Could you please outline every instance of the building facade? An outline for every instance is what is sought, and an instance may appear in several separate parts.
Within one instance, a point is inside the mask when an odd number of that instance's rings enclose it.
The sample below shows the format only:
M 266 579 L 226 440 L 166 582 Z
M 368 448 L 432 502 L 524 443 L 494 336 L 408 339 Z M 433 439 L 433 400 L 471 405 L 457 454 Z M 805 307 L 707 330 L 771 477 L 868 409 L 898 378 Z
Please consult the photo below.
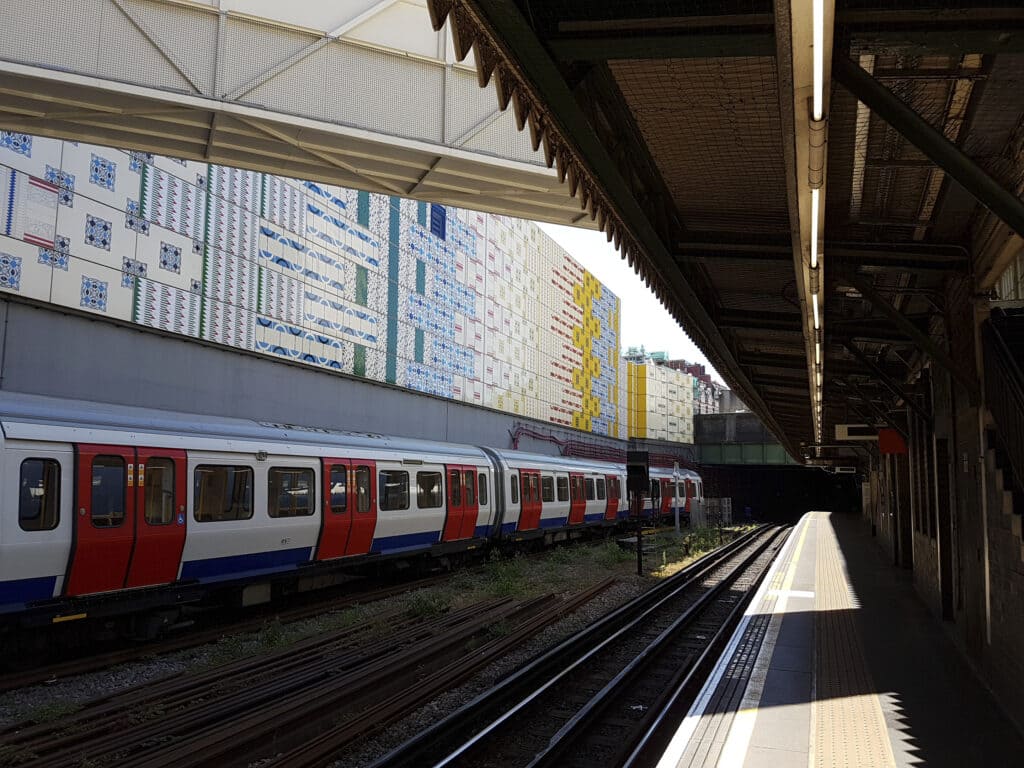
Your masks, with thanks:
M 214 165 L 0 131 L 0 291 L 61 308 L 489 408 L 603 436 L 625 439 L 626 396 L 620 385 L 619 299 L 530 222 Z

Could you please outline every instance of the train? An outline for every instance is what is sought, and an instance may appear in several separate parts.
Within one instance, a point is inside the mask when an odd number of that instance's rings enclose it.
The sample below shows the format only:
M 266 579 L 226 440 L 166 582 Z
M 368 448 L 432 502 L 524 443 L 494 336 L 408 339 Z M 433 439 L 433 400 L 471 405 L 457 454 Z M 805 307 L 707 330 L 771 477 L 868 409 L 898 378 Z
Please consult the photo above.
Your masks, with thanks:
M 171 622 L 181 607 L 227 590 L 244 605 L 264 603 L 282 590 L 305 591 L 337 583 L 353 570 L 386 562 L 406 564 L 423 559 L 443 565 L 494 546 L 528 547 L 574 538 L 594 529 L 618 525 L 629 517 L 624 464 L 451 443 L 54 398 L 32 394 L 1 393 L 0 406 L 0 627 L 28 627 L 130 615 Z M 669 515 L 676 505 L 685 519 L 703 502 L 703 483 L 696 471 L 653 469 L 642 512 L 647 517 Z

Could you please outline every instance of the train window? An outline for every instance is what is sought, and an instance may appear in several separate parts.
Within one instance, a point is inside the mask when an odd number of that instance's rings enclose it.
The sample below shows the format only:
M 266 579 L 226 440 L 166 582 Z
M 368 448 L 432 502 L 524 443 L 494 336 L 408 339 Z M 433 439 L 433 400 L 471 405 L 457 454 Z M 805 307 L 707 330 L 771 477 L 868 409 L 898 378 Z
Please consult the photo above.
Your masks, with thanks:
M 268 473 L 268 515 L 272 518 L 308 516 L 313 514 L 315 508 L 314 501 L 314 474 L 312 469 L 304 468 L 275 468 L 270 469 Z
M 541 480 L 542 502 L 554 502 L 554 479 L 549 476 L 542 476 Z
M 29 458 L 22 462 L 20 472 L 19 524 L 23 531 L 44 531 L 56 529 L 59 520 L 60 486 L 60 465 L 57 461 L 50 459 Z
M 478 494 L 479 504 L 485 507 L 488 503 L 488 495 L 487 476 L 481 472 L 478 476 Z
M 557 501 L 562 502 L 569 500 L 569 478 L 564 476 L 560 476 L 556 478 Z
M 449 470 L 448 478 L 449 494 L 449 507 L 460 507 L 462 504 L 462 485 L 461 476 L 459 470 Z
M 224 465 L 200 465 L 195 468 L 194 481 L 194 517 L 197 522 L 229 521 L 251 519 L 253 512 L 253 471 L 251 467 Z
M 332 465 L 330 472 L 330 505 L 332 512 L 337 513 L 345 512 L 347 507 L 347 468 L 343 465 Z
M 148 525 L 168 525 L 173 521 L 175 509 L 174 486 L 175 488 L 174 475 L 175 470 L 173 461 L 168 458 L 150 457 L 145 464 L 144 505 L 144 519 Z M 140 483 L 142 480 L 142 468 L 140 464 Z
M 598 500 L 606 500 L 606 482 L 604 478 L 596 478 L 596 496 Z
M 125 483 L 126 473 L 125 461 L 121 456 L 96 456 L 92 463 L 91 520 L 94 527 L 116 527 L 123 523 L 125 515 L 126 487 Z
M 368 466 L 357 466 L 355 469 L 355 478 L 354 478 L 356 497 L 356 512 L 366 513 L 370 511 L 371 501 L 372 479 L 372 469 Z
M 386 511 L 404 510 L 409 508 L 409 472 L 398 470 L 380 470 L 379 475 L 379 499 L 380 509 Z
M 532 474 L 529 476 L 530 486 L 530 500 L 534 502 L 538 502 L 540 498 L 538 484 L 539 486 L 539 480 L 537 474 Z
M 585 484 L 586 494 L 585 496 L 586 500 L 594 500 L 595 496 L 595 486 L 593 478 L 585 478 Z
M 467 470 L 463 472 L 465 503 L 468 507 L 476 504 L 475 495 L 475 482 L 472 470 Z
M 510 477 L 510 484 L 511 502 L 515 504 L 519 503 L 519 478 L 513 473 Z
M 416 476 L 417 484 L 417 505 L 419 509 L 427 509 L 438 508 L 443 505 L 442 476 L 440 472 L 418 472 Z

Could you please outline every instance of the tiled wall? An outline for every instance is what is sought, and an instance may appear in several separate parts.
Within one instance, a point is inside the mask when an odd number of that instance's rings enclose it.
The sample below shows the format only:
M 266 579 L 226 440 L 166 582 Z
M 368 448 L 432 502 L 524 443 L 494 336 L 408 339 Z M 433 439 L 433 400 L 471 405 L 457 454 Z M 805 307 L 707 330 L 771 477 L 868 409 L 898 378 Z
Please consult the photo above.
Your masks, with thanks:
M 624 363 L 628 368 L 628 398 L 629 402 L 628 429 L 629 437 L 689 443 L 693 443 L 694 377 L 689 374 L 664 366 L 653 364 Z
M 624 376 L 618 357 L 619 300 L 530 222 L 200 163 L 0 131 L 0 290 L 129 322 L 615 437 L 626 438 Z

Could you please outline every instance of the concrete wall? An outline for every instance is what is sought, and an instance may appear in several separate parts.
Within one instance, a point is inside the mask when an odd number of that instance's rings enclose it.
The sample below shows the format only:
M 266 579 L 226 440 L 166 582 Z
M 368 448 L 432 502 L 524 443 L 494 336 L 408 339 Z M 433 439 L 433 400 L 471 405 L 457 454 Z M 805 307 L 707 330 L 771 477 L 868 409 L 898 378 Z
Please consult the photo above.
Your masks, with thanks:
M 949 622 L 951 637 L 994 693 L 1005 712 L 1024 730 L 1024 545 L 1021 534 L 1021 509 L 1014 509 L 1012 495 L 1004 489 L 1002 474 L 988 437 L 999 434 L 983 403 L 973 402 L 967 390 L 937 365 L 928 365 L 914 382 L 907 383 L 933 418 L 910 428 L 910 458 L 877 458 L 868 479 L 872 497 L 863 514 L 877 527 L 879 543 L 899 566 L 912 567 L 915 587 L 937 620 Z M 946 298 L 949 353 L 954 360 L 973 365 L 976 374 L 983 382 L 984 370 L 980 360 L 978 332 L 987 312 L 976 309 L 967 281 L 949 286 Z M 920 456 L 930 456 L 934 471 L 922 470 Z
M 525 423 L 555 436 L 624 450 L 626 443 L 527 420 L 512 415 L 298 365 L 291 365 L 253 354 L 47 308 L 0 300 L 0 389 L 21 392 L 206 414 L 505 447 L 509 447 L 514 426 Z M 553 443 L 523 439 L 520 449 L 548 453 L 558 452 Z

